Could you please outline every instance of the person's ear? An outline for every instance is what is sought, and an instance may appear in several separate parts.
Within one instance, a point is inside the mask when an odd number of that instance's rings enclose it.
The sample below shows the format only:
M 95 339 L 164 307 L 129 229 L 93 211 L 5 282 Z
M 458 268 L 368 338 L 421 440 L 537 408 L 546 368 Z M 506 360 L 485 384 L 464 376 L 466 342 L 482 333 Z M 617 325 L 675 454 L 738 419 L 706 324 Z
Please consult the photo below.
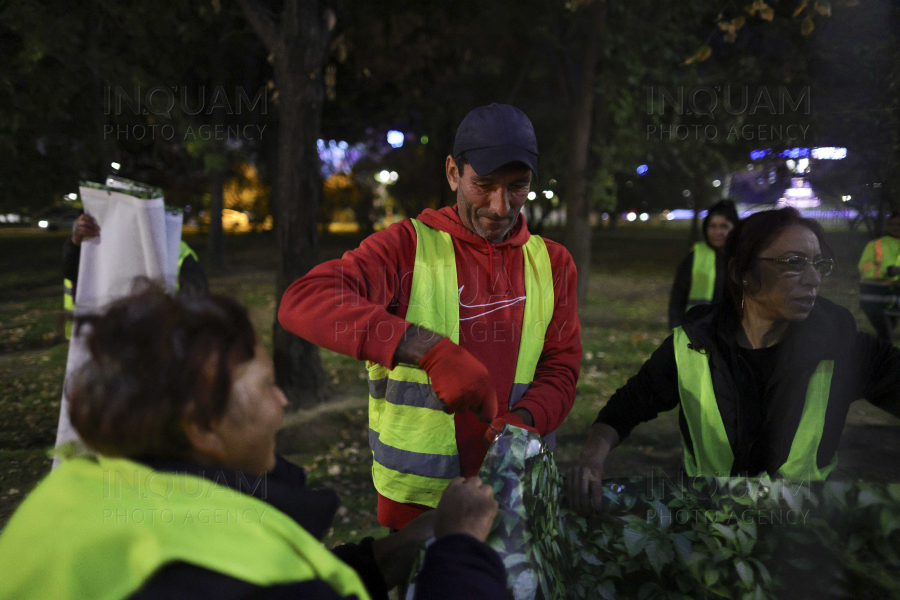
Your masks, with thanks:
M 457 192 L 459 185 L 459 181 L 461 174 L 458 169 L 455 161 L 452 156 L 448 155 L 445 162 L 445 169 L 448 182 L 452 191 Z
M 226 446 L 222 438 L 218 432 L 218 428 L 215 422 L 207 426 L 198 424 L 189 414 L 183 417 L 181 421 L 182 428 L 195 454 L 201 457 L 205 457 L 211 459 L 215 462 L 221 462 L 220 459 L 226 455 Z
M 729 260 L 726 271 L 731 281 L 739 287 L 742 291 L 746 285 L 746 277 L 741 275 L 742 274 L 737 273 L 736 263 L 736 259 L 733 258 Z

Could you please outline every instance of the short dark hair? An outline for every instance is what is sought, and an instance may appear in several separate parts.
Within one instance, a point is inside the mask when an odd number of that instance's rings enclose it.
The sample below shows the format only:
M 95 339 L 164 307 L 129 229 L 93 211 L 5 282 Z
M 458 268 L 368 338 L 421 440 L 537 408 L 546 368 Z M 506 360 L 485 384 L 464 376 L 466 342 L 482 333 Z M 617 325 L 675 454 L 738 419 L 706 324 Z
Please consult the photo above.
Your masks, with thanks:
M 726 293 L 739 316 L 742 316 L 740 307 L 743 293 L 741 282 L 745 273 L 752 273 L 755 287 L 759 285 L 758 261 L 755 260 L 783 231 L 794 225 L 801 225 L 812 231 L 817 237 L 823 256 L 834 260 L 834 253 L 826 238 L 822 228 L 814 219 L 804 218 L 795 208 L 788 207 L 780 209 L 759 211 L 741 220 L 729 234 L 724 249 L 724 256 L 727 269 L 725 285 Z
M 68 390 L 70 421 L 88 447 L 107 455 L 134 458 L 186 458 L 192 447 L 181 425 L 185 417 L 205 427 L 225 414 L 232 383 L 231 374 L 234 367 L 253 358 L 257 339 L 245 307 L 225 296 L 169 296 L 161 288 L 147 283 L 144 291 L 115 302 L 102 315 L 77 319 L 77 327 L 88 325 L 87 342 L 91 359 L 76 373 Z
M 464 165 L 470 164 L 465 154 L 466 153 L 462 153 L 457 156 L 454 156 L 454 161 L 457 167 L 460 177 L 462 177 L 464 170 Z
M 708 235 L 707 233 L 709 224 L 713 216 L 718 215 L 722 216 L 728 220 L 734 227 L 739 223 L 739 218 L 734 201 L 725 199 L 719 201 L 709 209 L 702 225 L 702 230 L 705 241 L 709 243 Z

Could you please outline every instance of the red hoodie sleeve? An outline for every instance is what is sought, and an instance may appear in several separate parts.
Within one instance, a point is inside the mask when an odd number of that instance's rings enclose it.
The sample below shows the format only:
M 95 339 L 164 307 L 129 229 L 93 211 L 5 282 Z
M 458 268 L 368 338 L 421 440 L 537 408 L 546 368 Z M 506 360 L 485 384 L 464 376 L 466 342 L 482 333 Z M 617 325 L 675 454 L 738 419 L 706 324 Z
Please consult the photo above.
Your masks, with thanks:
M 341 258 L 318 265 L 288 287 L 280 303 L 278 319 L 285 329 L 319 346 L 362 360 L 369 360 L 391 368 L 395 349 L 410 324 L 404 318 L 407 309 L 416 252 L 416 231 L 406 219 L 366 238 L 357 249 L 346 252 Z
M 582 355 L 577 302 L 577 272 L 573 261 L 567 250 L 559 244 L 546 239 L 554 277 L 554 312 L 547 331 L 542 353 L 536 368 L 534 379 L 528 391 L 514 407 L 527 409 L 534 417 L 535 427 L 542 436 L 556 430 L 563 422 L 573 406 Z

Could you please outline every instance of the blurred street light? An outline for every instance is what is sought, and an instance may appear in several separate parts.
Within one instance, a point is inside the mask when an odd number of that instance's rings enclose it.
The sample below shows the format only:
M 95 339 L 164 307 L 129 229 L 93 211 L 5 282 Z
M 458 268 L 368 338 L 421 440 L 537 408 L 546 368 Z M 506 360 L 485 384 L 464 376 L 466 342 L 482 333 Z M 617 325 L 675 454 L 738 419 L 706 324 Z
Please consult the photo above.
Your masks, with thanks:
M 391 130 L 387 132 L 387 140 L 390 145 L 394 148 L 399 148 L 403 146 L 404 140 L 404 134 L 400 131 L 395 130 Z

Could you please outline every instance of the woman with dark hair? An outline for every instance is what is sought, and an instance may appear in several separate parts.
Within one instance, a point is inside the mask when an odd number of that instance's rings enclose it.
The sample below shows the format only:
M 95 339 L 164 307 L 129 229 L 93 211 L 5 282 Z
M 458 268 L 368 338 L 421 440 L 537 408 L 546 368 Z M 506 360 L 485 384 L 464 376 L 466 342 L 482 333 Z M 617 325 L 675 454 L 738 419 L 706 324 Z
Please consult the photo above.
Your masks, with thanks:
M 722 200 L 710 208 L 702 224 L 704 240 L 694 244 L 691 250 L 678 266 L 669 301 L 669 327 L 673 329 L 681 324 L 684 314 L 694 306 L 721 302 L 723 296 L 725 265 L 723 251 L 728 234 L 740 222 L 734 203 L 729 200 Z
M 823 278 L 832 272 L 834 257 L 820 226 L 791 208 L 758 212 L 740 222 L 728 238 L 724 254 L 727 261 L 726 302 L 692 310 L 635 375 L 613 395 L 598 415 L 576 466 L 567 471 L 569 495 L 574 509 L 587 514 L 598 499 L 606 455 L 640 423 L 655 418 L 660 412 L 680 407 L 679 421 L 683 442 L 684 469 L 688 476 L 767 476 L 799 480 L 824 480 L 837 464 L 836 451 L 850 403 L 861 397 L 895 415 L 900 415 L 900 349 L 859 331 L 849 310 L 817 296 Z
M 91 358 L 74 379 L 69 391 L 71 421 L 87 445 L 97 453 L 64 460 L 24 501 L 0 536 L 0 598 L 102 598 L 106 599 L 233 598 L 386 599 L 388 588 L 406 581 L 421 543 L 434 536 L 415 590 L 418 598 L 496 598 L 506 594 L 505 569 L 497 554 L 484 543 L 498 508 L 490 488 L 477 479 L 452 481 L 436 510 L 419 517 L 400 533 L 327 551 L 319 541 L 329 527 L 340 502 L 334 492 L 307 490 L 304 470 L 275 455 L 275 438 L 287 400 L 275 383 L 272 363 L 254 332 L 245 307 L 225 297 L 171 297 L 154 288 L 115 303 L 101 316 L 84 319 Z

